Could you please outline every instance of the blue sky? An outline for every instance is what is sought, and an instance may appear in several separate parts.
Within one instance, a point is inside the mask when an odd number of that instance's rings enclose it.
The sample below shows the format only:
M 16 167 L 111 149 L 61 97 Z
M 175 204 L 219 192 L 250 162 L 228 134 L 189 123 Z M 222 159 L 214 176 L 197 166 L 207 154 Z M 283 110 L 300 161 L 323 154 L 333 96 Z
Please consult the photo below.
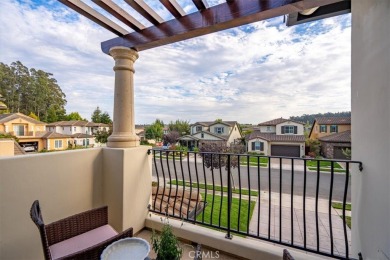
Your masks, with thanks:
M 191 122 L 213 120 L 220 117 L 224 120 L 235 120 L 241 123 L 257 123 L 280 117 L 286 117 L 304 114 L 346 111 L 350 111 L 350 55 L 351 19 L 349 14 L 324 20 L 287 28 L 280 17 L 145 51 L 139 53 L 140 57 L 135 64 L 135 101 L 136 123 L 149 123 L 158 117 L 166 122 L 178 119 L 187 120 Z M 66 95 L 68 113 L 77 111 L 88 120 L 96 106 L 112 115 L 114 82 L 113 59 L 100 51 L 100 43 L 116 36 L 54 0 L 0 0 L 0 21 L 2 25 L 0 32 L 0 62 L 8 64 L 18 60 L 27 66 L 53 73 Z M 173 18 L 158 1 L 146 0 L 166 21 Z M 151 25 L 132 10 L 123 0 L 113 0 L 146 25 Z M 197 11 L 191 0 L 178 0 L 187 13 Z M 104 12 L 90 0 L 83 1 L 99 11 Z M 213 6 L 223 0 L 207 0 Z

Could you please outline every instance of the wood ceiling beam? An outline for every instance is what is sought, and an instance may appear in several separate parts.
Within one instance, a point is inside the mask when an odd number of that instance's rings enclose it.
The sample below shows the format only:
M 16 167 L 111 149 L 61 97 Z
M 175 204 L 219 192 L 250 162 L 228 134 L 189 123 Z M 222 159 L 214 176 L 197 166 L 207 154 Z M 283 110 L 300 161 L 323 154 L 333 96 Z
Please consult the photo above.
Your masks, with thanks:
M 98 5 L 112 15 L 134 30 L 139 31 L 146 28 L 146 27 L 120 7 L 111 0 L 92 0 L 94 3 Z
M 168 21 L 158 25 L 147 28 L 139 32 L 131 33 L 125 36 L 112 39 L 101 43 L 101 48 L 104 53 L 108 54 L 110 48 L 116 46 L 122 46 L 134 49 L 140 51 L 184 40 L 239 26 L 300 11 L 311 8 L 325 5 L 340 1 L 341 0 L 262 0 L 258 1 L 236 0 L 231 3 L 223 3 L 198 12 L 192 13 L 182 17 Z
M 150 22 L 155 25 L 158 25 L 164 22 L 164 20 L 151 8 L 142 0 L 126 0 L 124 1 L 128 4 L 135 10 L 144 17 Z
M 194 4 L 200 12 L 200 10 L 202 10 L 207 9 L 209 6 L 207 2 L 207 0 L 192 0 Z
M 58 0 L 62 3 L 77 12 L 91 20 L 110 31 L 119 36 L 123 36 L 124 35 L 129 34 L 129 32 L 103 15 L 96 11 L 92 8 L 81 1 L 79 0 Z
M 176 0 L 160 0 L 160 1 L 171 14 L 176 18 L 178 18 L 186 15 L 185 11 L 182 8 L 177 2 Z

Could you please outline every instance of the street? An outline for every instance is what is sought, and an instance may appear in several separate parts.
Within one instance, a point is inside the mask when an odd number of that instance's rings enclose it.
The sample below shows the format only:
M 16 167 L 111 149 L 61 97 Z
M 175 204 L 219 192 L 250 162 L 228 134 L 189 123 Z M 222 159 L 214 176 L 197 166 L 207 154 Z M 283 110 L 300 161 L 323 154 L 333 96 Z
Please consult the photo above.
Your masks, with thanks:
M 160 159 L 156 157 L 156 165 L 152 159 L 152 173 L 154 177 L 169 179 L 175 179 L 203 183 L 210 185 L 214 184 L 220 186 L 227 186 L 227 172 L 223 166 L 222 170 L 203 167 L 203 163 L 184 160 L 182 162 L 176 161 L 174 165 L 172 158 L 168 161 L 164 158 L 161 165 Z M 247 166 L 242 166 L 231 170 L 235 187 L 237 190 L 240 186 L 244 189 L 258 190 L 259 182 L 261 191 L 269 191 L 269 178 L 271 181 L 271 192 L 280 192 L 280 170 L 272 167 L 270 173 L 268 168 L 249 167 L 249 172 Z M 295 168 L 293 176 L 292 175 L 291 167 L 282 168 L 282 193 L 291 194 L 291 188 L 293 185 L 293 194 L 303 196 L 304 188 L 304 170 Z M 332 201 L 343 201 L 344 192 L 346 177 L 345 173 L 335 173 L 333 178 Z M 319 176 L 319 187 L 318 194 L 319 198 L 329 200 L 330 191 L 331 175 L 329 172 L 321 172 Z M 317 172 L 307 171 L 306 176 L 306 196 L 315 198 L 317 190 Z M 350 202 L 350 181 L 349 179 L 347 198 L 347 202 Z M 260 170 L 260 180 L 258 179 L 259 173 Z M 292 184 L 292 177 L 294 179 Z

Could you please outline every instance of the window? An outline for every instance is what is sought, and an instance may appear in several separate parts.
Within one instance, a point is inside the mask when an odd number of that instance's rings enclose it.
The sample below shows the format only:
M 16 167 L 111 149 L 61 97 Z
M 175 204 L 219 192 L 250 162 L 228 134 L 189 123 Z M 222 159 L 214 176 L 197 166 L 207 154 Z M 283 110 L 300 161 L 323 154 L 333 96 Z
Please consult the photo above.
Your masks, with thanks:
M 271 126 L 267 126 L 266 129 L 267 132 L 270 132 L 271 130 Z
M 297 134 L 297 126 L 289 125 L 284 125 L 286 126 L 282 126 L 282 134 Z
M 256 142 L 252 142 L 252 151 L 264 151 L 264 143 L 259 141 L 254 141 Z
M 13 128 L 14 132 L 16 136 L 24 136 L 24 125 L 14 125 Z
M 214 132 L 218 134 L 223 134 L 224 132 L 224 127 L 215 127 L 215 128 Z
M 320 133 L 326 133 L 327 131 L 327 126 L 325 125 L 320 125 Z
M 338 131 L 338 126 L 336 125 L 331 125 L 330 128 L 330 133 L 337 133 Z
M 74 131 L 76 131 L 76 127 L 74 127 Z
M 196 132 L 198 132 L 202 131 L 202 126 L 196 126 Z
M 55 140 L 55 147 L 56 149 L 61 148 L 62 148 L 62 140 Z
M 204 138 L 204 133 L 201 133 L 201 138 Z

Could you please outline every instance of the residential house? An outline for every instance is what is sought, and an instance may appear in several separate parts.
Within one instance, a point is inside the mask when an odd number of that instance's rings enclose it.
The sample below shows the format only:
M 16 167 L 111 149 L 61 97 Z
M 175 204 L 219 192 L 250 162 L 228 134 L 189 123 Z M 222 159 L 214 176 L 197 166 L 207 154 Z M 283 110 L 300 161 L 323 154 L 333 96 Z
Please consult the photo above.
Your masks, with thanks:
M 36 120 L 32 118 L 21 113 L 11 113 L 7 114 L 0 114 L 0 132 L 7 133 L 11 134 L 15 136 L 19 139 L 19 143 L 22 147 L 27 146 L 33 146 L 35 151 L 43 150 L 44 146 L 44 142 L 38 133 L 40 133 L 46 130 L 46 123 Z
M 190 126 L 190 135 L 185 135 L 180 138 L 179 139 L 180 144 L 188 147 L 191 149 L 200 145 L 205 142 L 214 142 L 224 144 L 230 146 L 231 144 L 240 143 L 242 136 L 240 131 L 238 125 L 237 121 L 213 121 L 209 122 L 197 122 L 191 125 Z
M 266 155 L 279 156 L 304 157 L 305 140 L 304 131 L 304 125 L 303 123 L 287 119 L 279 118 L 258 124 L 258 127 L 250 135 L 246 137 L 247 145 L 247 151 L 260 153 Z
M 83 133 L 76 133 L 71 136 L 72 140 L 72 144 L 75 146 L 92 147 L 96 146 L 95 145 L 95 137 L 92 135 L 87 134 Z
M 71 121 L 60 121 L 51 123 L 47 125 L 47 130 L 53 132 L 70 135 L 81 133 L 86 134 L 93 135 L 97 133 L 97 131 L 109 131 L 109 125 L 101 123 L 97 123 L 84 121 L 78 121 L 75 120 Z
M 44 149 L 49 151 L 54 150 L 66 150 L 72 142 L 72 137 L 69 135 L 62 134 L 53 132 L 49 132 L 45 131 L 47 132 L 38 132 L 36 136 L 40 136 L 41 140 L 43 141 Z
M 324 157 L 331 159 L 347 159 L 346 155 L 343 153 L 343 149 L 351 149 L 351 117 L 321 117 L 315 119 L 311 130 L 309 136 L 310 139 L 316 139 L 320 141 L 321 145 L 321 152 Z

